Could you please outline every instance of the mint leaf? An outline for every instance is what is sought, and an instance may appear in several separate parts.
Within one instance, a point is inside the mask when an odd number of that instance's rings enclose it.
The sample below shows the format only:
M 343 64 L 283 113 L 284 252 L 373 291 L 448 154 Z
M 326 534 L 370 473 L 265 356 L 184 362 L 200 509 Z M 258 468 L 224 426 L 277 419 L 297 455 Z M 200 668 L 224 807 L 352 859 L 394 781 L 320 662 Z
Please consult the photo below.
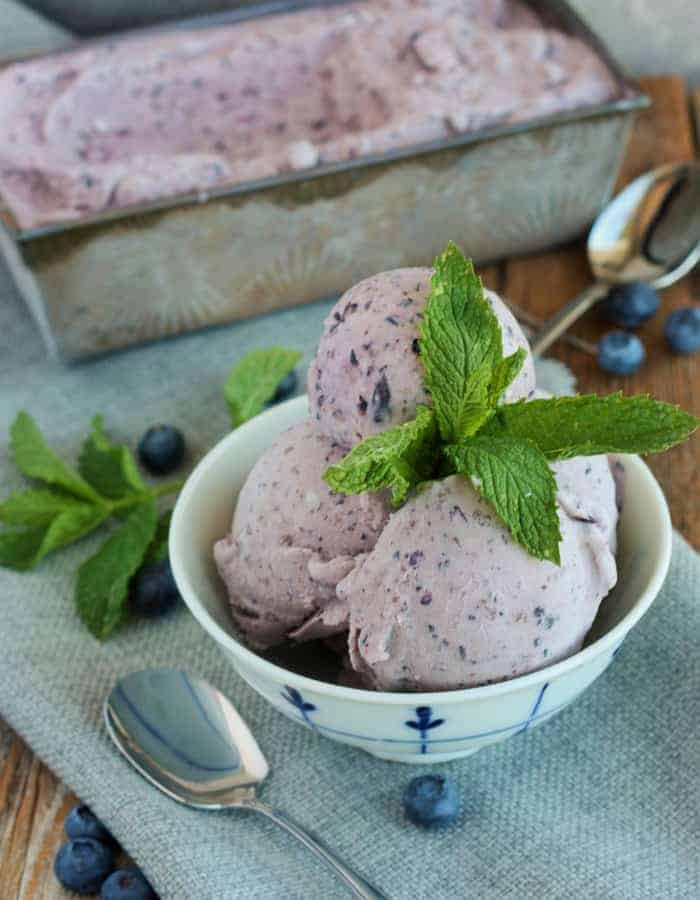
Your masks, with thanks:
M 127 446 L 112 443 L 105 435 L 102 416 L 96 415 L 92 422 L 92 432 L 83 445 L 79 460 L 79 470 L 84 479 L 104 497 L 113 500 L 121 499 L 127 495 L 144 493 L 147 488 L 139 472 L 132 453 Z
M 39 527 L 28 528 L 14 526 L 0 530 L 0 566 L 22 571 L 31 568 L 41 545 L 45 532 L 45 528 Z
M 68 494 L 46 489 L 38 489 L 14 493 L 0 503 L 0 521 L 13 525 L 34 526 L 48 525 L 56 516 L 68 509 L 79 509 L 89 505 Z
M 544 456 L 533 443 L 506 435 L 496 437 L 479 435 L 466 440 L 458 445 L 445 448 L 445 452 L 457 471 L 468 477 L 478 492 L 489 502 L 516 540 L 534 557 L 560 564 L 559 544 L 561 539 L 556 503 L 556 482 Z
M 0 532 L 0 565 L 20 570 L 32 568 L 51 552 L 75 542 L 99 526 L 109 515 L 108 510 L 103 507 L 81 503 L 68 506 L 43 527 L 38 525 L 26 527 L 13 526 Z
M 232 424 L 234 428 L 259 414 L 273 397 L 280 382 L 296 365 L 301 357 L 300 352 L 280 347 L 269 348 L 250 351 L 239 361 L 229 374 L 224 387 L 224 396 L 229 408 Z
M 126 618 L 129 582 L 142 563 L 156 531 L 157 519 L 156 503 L 152 497 L 134 507 L 117 531 L 109 537 L 97 553 L 81 565 L 78 574 L 75 596 L 75 603 L 78 614 L 93 635 L 103 640 Z
M 656 453 L 667 449 L 689 437 L 698 426 L 698 419 L 677 407 L 654 399 L 647 395 L 625 397 L 619 392 L 608 396 L 584 395 L 525 401 L 500 406 L 482 431 L 482 435 L 505 436 L 532 441 L 549 460 L 566 459 L 582 455 L 593 455 L 607 453 Z
M 356 446 L 337 464 L 330 466 L 323 475 L 324 481 L 336 492 L 351 494 L 390 489 L 393 503 L 397 506 L 405 500 L 411 488 L 432 476 L 436 460 L 436 445 L 437 431 L 434 411 L 424 406 L 419 406 L 415 420 L 369 437 Z
M 503 394 L 520 372 L 527 356 L 526 351 L 521 347 L 516 350 L 511 356 L 505 358 L 494 368 L 488 390 L 488 401 L 490 406 L 493 407 L 500 403 Z
M 81 476 L 59 458 L 46 444 L 40 431 L 32 417 L 23 411 L 19 413 L 11 428 L 11 449 L 14 460 L 19 469 L 27 476 L 60 487 L 74 495 L 95 503 L 101 503 L 99 495 Z
M 421 358 L 425 369 L 425 384 L 432 397 L 441 436 L 446 443 L 455 443 L 468 434 L 473 433 L 487 417 L 490 404 L 489 387 L 492 380 L 492 374 L 503 358 L 501 331 L 498 321 L 483 293 L 483 288 L 470 260 L 466 259 L 454 244 L 450 243 L 444 253 L 435 260 L 432 287 L 420 327 Z M 501 374 L 499 382 L 508 377 Z

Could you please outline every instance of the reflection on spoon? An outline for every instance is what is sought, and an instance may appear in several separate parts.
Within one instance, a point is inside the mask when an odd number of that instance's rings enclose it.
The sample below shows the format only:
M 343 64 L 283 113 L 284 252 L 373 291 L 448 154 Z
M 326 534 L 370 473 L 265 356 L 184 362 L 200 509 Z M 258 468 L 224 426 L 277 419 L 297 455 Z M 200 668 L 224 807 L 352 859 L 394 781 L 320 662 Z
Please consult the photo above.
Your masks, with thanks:
M 640 280 L 649 282 L 655 288 L 667 287 L 689 272 L 700 259 L 700 163 L 688 162 L 665 166 L 641 176 L 621 191 L 599 215 L 590 232 L 587 245 L 589 264 L 597 281 L 568 304 L 547 322 L 532 342 L 533 353 L 541 354 L 593 305 L 606 295 L 613 284 Z

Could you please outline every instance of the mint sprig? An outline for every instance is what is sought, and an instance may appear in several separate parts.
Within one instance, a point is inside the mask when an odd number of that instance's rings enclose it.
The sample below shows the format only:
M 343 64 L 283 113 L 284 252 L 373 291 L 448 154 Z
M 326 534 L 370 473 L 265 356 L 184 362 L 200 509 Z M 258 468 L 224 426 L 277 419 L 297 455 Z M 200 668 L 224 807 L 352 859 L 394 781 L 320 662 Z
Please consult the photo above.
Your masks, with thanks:
M 272 399 L 279 384 L 296 366 L 302 355 L 297 351 L 280 347 L 271 347 L 264 349 L 258 349 L 248 352 L 232 369 L 224 385 L 224 396 L 230 412 L 232 425 L 235 428 L 262 412 L 268 402 Z
M 435 262 L 430 292 L 420 329 L 421 360 L 425 369 L 425 384 L 431 396 L 436 427 L 428 428 L 431 410 L 421 407 L 415 420 L 364 440 L 323 476 L 333 490 L 356 494 L 390 487 L 395 502 L 401 502 L 425 480 L 457 474 L 465 476 L 501 518 L 515 540 L 536 558 L 560 564 L 560 531 L 556 500 L 556 483 L 547 461 L 612 452 L 645 454 L 663 451 L 687 439 L 697 429 L 698 419 L 678 408 L 645 395 L 633 397 L 591 395 L 502 403 L 503 394 L 521 370 L 526 355 L 522 349 L 504 359 L 500 324 L 483 294 L 483 289 L 470 261 L 451 243 Z
M 143 562 L 163 558 L 166 551 L 169 512 L 157 519 L 156 498 L 179 491 L 181 481 L 151 486 L 144 482 L 129 447 L 112 442 L 105 433 L 102 416 L 94 417 L 91 432 L 83 444 L 77 470 L 64 461 L 49 447 L 34 420 L 25 412 L 20 412 L 11 428 L 11 446 L 13 458 L 20 471 L 41 486 L 13 493 L 0 503 L 0 565 L 22 571 L 32 568 L 49 554 L 78 541 L 112 519 L 120 524 L 97 552 L 79 568 L 74 604 L 80 617 L 96 637 L 105 638 L 123 621 L 127 613 L 128 582 Z
M 405 501 L 411 488 L 432 477 L 440 457 L 435 453 L 437 431 L 435 413 L 424 406 L 419 406 L 415 420 L 370 437 L 358 445 L 345 456 L 341 462 L 328 468 L 323 477 L 333 491 L 351 494 L 387 489 L 391 491 L 393 504 L 399 505 Z

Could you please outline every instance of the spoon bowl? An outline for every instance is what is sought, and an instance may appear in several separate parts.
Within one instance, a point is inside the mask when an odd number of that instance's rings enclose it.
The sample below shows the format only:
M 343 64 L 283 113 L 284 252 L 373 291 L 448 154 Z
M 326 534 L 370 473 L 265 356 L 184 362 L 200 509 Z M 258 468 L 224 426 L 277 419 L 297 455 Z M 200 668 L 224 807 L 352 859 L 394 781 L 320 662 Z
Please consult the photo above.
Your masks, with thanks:
M 143 777 L 174 800 L 196 809 L 219 810 L 226 808 L 243 808 L 263 814 L 296 838 L 334 871 L 339 880 L 360 900 L 382 900 L 384 895 L 337 858 L 319 839 L 277 810 L 256 798 L 256 787 L 268 774 L 268 765 L 252 734 L 229 700 L 207 682 L 176 669 L 152 669 L 130 674 L 117 683 L 105 701 L 104 716 L 108 733 L 122 754 Z
M 250 796 L 250 789 L 263 781 L 268 773 L 267 763 L 249 730 L 228 699 L 206 682 L 179 670 L 157 669 L 133 673 L 120 680 L 108 697 L 105 706 L 105 722 L 110 735 L 123 754 L 145 778 L 173 799 L 190 806 L 205 809 L 222 809 Z
M 658 289 L 670 286 L 690 271 L 700 261 L 700 164 L 693 161 L 663 166 L 637 178 L 621 191 L 601 212 L 590 231 L 587 245 L 588 259 L 596 281 L 550 319 L 532 341 L 533 352 L 540 355 L 588 310 L 607 294 L 612 285 L 634 281 L 645 281 Z

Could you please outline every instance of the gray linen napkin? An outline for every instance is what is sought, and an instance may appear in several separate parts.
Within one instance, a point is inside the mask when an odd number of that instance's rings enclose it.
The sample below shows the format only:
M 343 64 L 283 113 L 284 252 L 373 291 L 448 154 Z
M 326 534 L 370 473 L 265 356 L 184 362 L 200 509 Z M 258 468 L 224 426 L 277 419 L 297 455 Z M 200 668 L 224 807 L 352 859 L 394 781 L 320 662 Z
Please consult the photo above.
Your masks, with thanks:
M 329 843 L 396 900 L 475 898 L 479 900 L 553 900 L 557 898 L 694 898 L 700 897 L 700 771 L 700 557 L 676 536 L 672 570 L 662 594 L 626 643 L 614 665 L 574 706 L 543 727 L 441 769 L 457 779 L 464 806 L 459 825 L 437 834 L 422 832 L 402 820 L 399 797 L 408 778 L 424 770 L 380 761 L 303 729 L 274 711 L 236 676 L 212 642 L 184 609 L 164 621 L 129 627 L 102 646 L 90 636 L 72 612 L 72 573 L 91 548 L 90 540 L 44 562 L 36 572 L 20 575 L 0 569 L 0 712 L 59 776 L 90 804 L 147 873 L 164 900 L 330 899 L 345 895 L 313 857 L 265 821 L 244 813 L 205 813 L 184 809 L 149 787 L 112 749 L 101 722 L 101 703 L 117 677 L 145 666 L 176 665 L 208 678 L 231 697 L 257 737 L 272 767 L 262 796 L 323 834 Z M 183 428 L 195 458 L 228 430 L 220 386 L 232 360 L 249 347 L 281 342 L 304 350 L 306 363 L 318 338 L 327 302 L 160 344 L 68 369 L 49 361 L 30 318 L 0 270 L 0 480 L 3 495 L 22 483 L 8 457 L 4 434 L 19 408 L 32 411 L 54 445 L 67 454 L 76 452 L 93 412 L 104 411 L 109 431 L 132 444 L 150 423 L 166 420 Z

